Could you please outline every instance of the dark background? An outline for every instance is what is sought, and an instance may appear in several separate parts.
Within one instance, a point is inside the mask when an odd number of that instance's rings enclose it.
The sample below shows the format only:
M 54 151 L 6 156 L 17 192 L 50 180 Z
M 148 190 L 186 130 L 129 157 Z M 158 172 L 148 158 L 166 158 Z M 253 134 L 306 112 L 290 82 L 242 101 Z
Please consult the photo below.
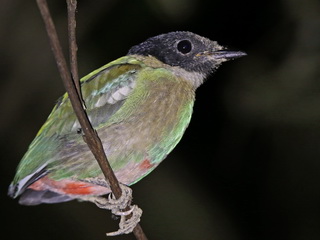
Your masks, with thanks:
M 274 239 L 311 240 L 320 239 L 320 159 L 320 0 L 273 0 L 269 1 L 199 0 L 88 1 L 78 3 L 77 23 L 79 54 L 79 71 L 82 76 L 112 60 L 126 54 L 130 47 L 154 35 L 176 30 L 188 30 L 207 37 L 233 49 L 239 49 L 247 52 L 248 56 L 225 64 L 198 90 L 193 119 L 182 141 L 163 163 L 150 175 L 134 186 L 134 200 L 144 211 L 141 223 L 149 239 L 212 239 L 223 240 Z M 1 227 L 1 239 L 97 239 L 106 239 L 105 232 L 117 230 L 117 222 L 112 220 L 109 212 L 98 209 L 93 204 L 76 202 L 28 207 L 18 205 L 17 201 L 6 196 L 7 188 L 14 175 L 16 166 L 40 127 L 47 117 L 56 101 L 64 92 L 35 1 L 1 0 L 0 17 L 0 91 L 1 113 L 0 124 L 1 138 L 1 180 L 0 193 L 2 222 Z M 48 1 L 62 41 L 66 51 L 66 14 L 65 1 Z M 133 235 L 113 238 L 118 239 L 134 239 Z

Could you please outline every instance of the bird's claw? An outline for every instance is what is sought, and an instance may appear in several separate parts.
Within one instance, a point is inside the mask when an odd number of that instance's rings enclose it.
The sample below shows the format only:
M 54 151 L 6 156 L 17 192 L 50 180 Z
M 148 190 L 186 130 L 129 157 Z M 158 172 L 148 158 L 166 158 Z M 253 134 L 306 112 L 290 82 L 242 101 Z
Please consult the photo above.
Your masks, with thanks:
M 109 194 L 108 198 L 104 198 L 100 197 L 94 199 L 94 202 L 99 208 L 111 210 L 114 215 L 121 217 L 119 225 L 119 230 L 113 232 L 107 233 L 107 236 L 114 236 L 118 235 L 131 233 L 135 227 L 140 221 L 140 218 L 142 214 L 142 210 L 136 205 L 131 206 L 132 196 L 132 190 L 128 187 L 124 185 L 120 184 L 122 190 L 122 194 L 120 198 L 116 199 L 112 193 Z M 125 210 L 128 209 L 130 210 Z
M 124 185 L 120 184 L 120 185 L 122 192 L 121 197 L 117 199 L 114 197 L 113 193 L 108 194 L 108 198 L 99 197 L 94 199 L 94 202 L 99 208 L 111 210 L 113 214 L 118 215 L 118 211 L 120 211 L 131 205 L 132 197 L 132 189 Z
M 121 215 L 121 217 L 119 225 L 119 230 L 105 234 L 108 236 L 114 236 L 131 233 L 136 226 L 140 221 L 140 218 L 142 214 L 142 209 L 140 209 L 137 205 L 133 205 L 129 211 L 126 212 L 124 212 L 129 214 L 127 215 Z M 127 216 L 132 213 L 131 217 L 127 218 Z

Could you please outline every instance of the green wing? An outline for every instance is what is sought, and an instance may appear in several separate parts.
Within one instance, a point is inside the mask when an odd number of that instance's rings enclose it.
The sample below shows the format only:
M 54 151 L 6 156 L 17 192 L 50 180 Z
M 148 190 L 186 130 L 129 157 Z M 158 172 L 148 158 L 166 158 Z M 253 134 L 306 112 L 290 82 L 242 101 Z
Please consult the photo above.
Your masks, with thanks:
M 23 186 L 30 178 L 34 179 L 34 174 L 41 174 L 42 170 L 49 164 L 57 160 L 62 155 L 67 158 L 69 154 L 75 154 L 71 152 L 68 154 L 68 144 L 83 140 L 81 134 L 79 134 L 80 126 L 73 111 L 68 95 L 64 93 L 64 96 L 58 100 L 58 102 L 49 116 L 47 120 L 39 131 L 36 137 L 30 145 L 28 150 L 21 161 L 18 168 L 13 184 L 15 184 L 25 178 Z M 94 71 L 81 79 L 81 84 L 82 94 L 86 104 L 87 112 L 93 126 L 96 128 L 106 123 L 111 116 L 123 105 L 134 86 L 137 73 L 143 64 L 132 57 L 127 56 L 118 59 Z M 64 152 L 61 154 L 62 148 Z
M 82 94 L 86 104 L 87 113 L 92 124 L 95 127 L 106 122 L 122 105 L 133 88 L 135 84 L 135 80 L 136 74 L 141 67 L 141 63 L 130 57 L 123 57 L 104 66 L 98 69 L 81 79 L 81 84 Z M 72 108 L 70 101 L 66 92 L 63 97 L 59 99 L 52 112 L 43 126 L 39 131 L 38 135 L 44 134 L 48 136 L 56 134 L 69 134 L 72 132 L 76 132 L 80 127 Z

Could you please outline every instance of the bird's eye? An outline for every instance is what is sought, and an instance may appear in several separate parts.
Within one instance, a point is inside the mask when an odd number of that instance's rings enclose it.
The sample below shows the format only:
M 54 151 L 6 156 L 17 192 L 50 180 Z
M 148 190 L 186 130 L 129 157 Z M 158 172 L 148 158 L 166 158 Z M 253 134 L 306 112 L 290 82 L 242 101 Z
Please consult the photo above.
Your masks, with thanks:
M 192 43 L 188 40 L 184 40 L 180 41 L 177 45 L 177 47 L 178 51 L 182 53 L 183 54 L 185 54 L 189 53 L 192 49 Z

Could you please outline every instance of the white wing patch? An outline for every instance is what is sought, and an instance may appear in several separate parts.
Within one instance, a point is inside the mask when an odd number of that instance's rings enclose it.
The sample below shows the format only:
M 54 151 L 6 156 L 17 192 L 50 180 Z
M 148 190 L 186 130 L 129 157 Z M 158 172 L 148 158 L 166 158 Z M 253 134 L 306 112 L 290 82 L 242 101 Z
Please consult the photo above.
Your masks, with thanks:
M 96 107 L 100 107 L 106 104 L 114 104 L 119 101 L 122 100 L 124 100 L 130 93 L 134 87 L 135 82 L 133 81 L 128 85 L 124 86 L 120 86 L 109 93 L 105 94 L 102 95 L 95 104 L 94 106 Z
M 125 86 L 120 88 L 116 91 L 112 93 L 110 97 L 107 99 L 107 103 L 112 104 L 113 104 L 118 101 L 125 99 L 129 94 L 133 88 L 133 86 L 132 86 L 128 85 L 130 86 Z M 132 83 L 131 85 L 133 85 Z

